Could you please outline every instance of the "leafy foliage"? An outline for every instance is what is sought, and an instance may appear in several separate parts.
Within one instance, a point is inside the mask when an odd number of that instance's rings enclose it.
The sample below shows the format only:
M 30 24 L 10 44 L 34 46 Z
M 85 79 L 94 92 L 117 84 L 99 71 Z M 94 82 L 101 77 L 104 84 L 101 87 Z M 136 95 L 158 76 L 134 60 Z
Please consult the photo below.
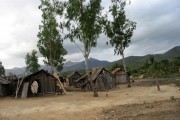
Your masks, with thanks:
M 88 58 L 91 48 L 96 46 L 97 40 L 98 37 L 101 32 L 101 28 L 102 28 L 100 23 L 101 17 L 101 11 L 102 9 L 101 4 L 101 0 L 90 0 L 88 4 L 86 0 L 69 0 L 67 6 L 67 12 L 66 17 L 68 21 L 67 21 L 65 26 L 66 26 L 69 32 L 70 33 L 66 35 L 66 38 L 68 38 L 72 41 L 74 41 L 74 39 L 77 39 L 83 43 L 84 47 L 84 56 L 87 56 Z
M 4 65 L 3 67 L 1 60 L 0 63 L 0 76 L 5 76 L 5 72 Z
M 143 74 L 147 77 L 166 77 L 171 76 L 176 73 L 178 73 L 178 70 L 180 66 L 180 57 L 175 57 L 171 60 L 167 59 L 154 59 L 154 61 L 152 64 L 151 58 L 145 62 L 142 66 L 138 67 L 137 69 L 139 72 L 139 74 Z
M 42 22 L 41 20 L 42 25 L 39 26 L 39 30 L 38 36 L 39 40 L 37 45 L 41 54 L 47 59 L 43 61 L 45 62 L 44 63 L 51 66 L 52 70 L 54 67 L 59 71 L 61 71 L 63 67 L 63 62 L 66 60 L 62 57 L 67 54 L 67 52 L 63 47 L 63 40 L 60 33 L 62 32 L 62 25 L 60 22 L 60 26 L 57 22 L 56 17 L 57 13 L 61 15 L 62 15 L 63 11 L 63 5 L 59 2 L 55 0 L 52 1 L 48 0 L 41 0 L 41 4 L 39 7 L 39 8 L 42 12 Z M 52 71 L 53 73 L 53 70 Z
M 38 71 L 40 66 L 38 63 L 38 57 L 36 56 L 37 52 L 36 50 L 32 50 L 32 52 L 30 55 L 28 52 L 25 58 L 25 62 L 27 66 L 26 69 L 26 71 L 29 73 L 33 73 Z
M 110 7 L 109 12 L 110 12 L 113 19 L 111 20 L 106 20 L 105 25 L 105 31 L 106 35 L 110 38 L 110 43 L 114 48 L 114 54 L 121 55 L 122 55 L 123 60 L 123 64 L 125 72 L 127 72 L 126 64 L 125 62 L 124 55 L 124 51 L 126 47 L 128 47 L 131 41 L 131 37 L 133 36 L 133 31 L 134 31 L 136 27 L 136 23 L 126 18 L 125 9 L 124 9 L 126 5 L 126 1 L 120 0 L 112 0 L 112 3 Z M 128 87 L 130 87 L 130 82 L 128 79 Z M 108 42 L 107 43 L 108 45 Z
M 92 47 L 95 47 L 97 43 L 97 40 L 99 36 L 102 31 L 102 27 L 101 20 L 102 20 L 101 15 L 101 11 L 102 9 L 101 4 L 101 0 L 68 0 L 67 5 L 67 12 L 66 17 L 67 21 L 65 25 L 67 29 L 69 32 L 70 33 L 66 35 L 66 38 L 69 38 L 70 40 L 75 42 L 74 39 L 78 39 L 79 41 L 83 43 L 84 49 L 85 50 L 82 50 L 80 49 L 85 59 L 85 63 L 86 73 L 93 89 L 94 89 L 94 96 L 96 96 L 98 95 L 94 87 L 93 86 L 89 72 L 88 67 L 88 58 Z
M 129 46 L 130 42 L 131 42 L 131 38 L 133 35 L 133 31 L 134 31 L 136 27 L 136 23 L 126 18 L 125 11 L 126 2 L 121 0 L 113 0 L 109 10 L 110 14 L 111 13 L 113 20 L 109 20 L 106 22 L 105 31 L 105 32 L 110 39 L 110 44 L 116 48 L 114 50 L 115 54 L 119 54 L 123 55 L 124 49 Z

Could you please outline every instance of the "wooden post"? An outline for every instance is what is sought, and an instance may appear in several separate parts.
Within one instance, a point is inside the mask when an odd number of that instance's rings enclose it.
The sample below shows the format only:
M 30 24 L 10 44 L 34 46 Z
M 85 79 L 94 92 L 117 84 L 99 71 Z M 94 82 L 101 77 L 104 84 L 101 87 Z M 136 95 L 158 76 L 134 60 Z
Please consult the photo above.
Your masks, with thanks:
M 22 91 L 21 98 L 27 98 L 28 91 L 29 83 L 30 82 L 25 82 L 23 85 L 23 90 Z
M 15 97 L 17 100 L 19 90 L 24 79 L 23 77 L 20 81 L 20 78 L 18 78 L 17 89 L 16 87 L 16 91 L 15 95 L 16 93 Z
M 63 85 L 60 80 L 58 75 L 55 73 L 54 72 L 54 76 L 57 80 L 58 85 L 59 83 L 59 88 L 63 90 L 64 94 L 67 94 L 66 90 L 65 90 Z
M 160 85 L 159 87 L 158 77 L 156 80 L 156 83 L 158 91 L 160 91 Z

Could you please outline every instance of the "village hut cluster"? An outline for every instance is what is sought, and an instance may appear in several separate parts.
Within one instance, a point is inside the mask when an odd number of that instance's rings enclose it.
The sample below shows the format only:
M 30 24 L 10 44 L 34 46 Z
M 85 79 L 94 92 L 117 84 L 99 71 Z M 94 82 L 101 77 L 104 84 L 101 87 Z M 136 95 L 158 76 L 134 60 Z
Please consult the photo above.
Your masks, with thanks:
M 125 71 L 120 68 L 117 68 L 111 72 L 106 69 L 103 67 L 101 68 L 93 68 L 91 72 L 90 73 L 92 82 L 97 90 L 100 91 L 107 91 L 118 86 L 118 85 L 127 83 L 127 81 Z M 86 74 L 82 75 L 76 71 L 72 73 L 71 73 L 69 77 L 68 76 L 69 86 L 73 86 L 72 85 L 77 88 L 81 88 L 82 91 L 86 91 L 91 90 L 90 82 L 88 80 L 88 76 Z
M 44 70 L 41 70 L 37 72 L 26 76 L 17 78 L 18 77 L 0 77 L 0 97 L 7 96 L 11 96 L 15 97 L 25 98 L 33 96 L 51 94 L 57 94 L 61 93 L 62 95 L 63 89 L 65 94 L 64 86 L 68 87 L 69 86 L 81 89 L 81 91 L 87 91 L 91 90 L 91 86 L 88 80 L 88 78 L 86 74 L 82 74 L 76 71 L 75 71 L 70 74 L 65 78 L 61 77 L 63 76 L 58 77 L 51 74 Z M 113 88 L 114 88 L 120 84 L 127 83 L 126 79 L 126 75 L 124 71 L 122 69 L 118 68 L 114 70 L 111 72 L 106 69 L 103 67 L 101 68 L 93 68 L 90 74 L 92 82 L 97 90 L 100 91 L 107 91 Z

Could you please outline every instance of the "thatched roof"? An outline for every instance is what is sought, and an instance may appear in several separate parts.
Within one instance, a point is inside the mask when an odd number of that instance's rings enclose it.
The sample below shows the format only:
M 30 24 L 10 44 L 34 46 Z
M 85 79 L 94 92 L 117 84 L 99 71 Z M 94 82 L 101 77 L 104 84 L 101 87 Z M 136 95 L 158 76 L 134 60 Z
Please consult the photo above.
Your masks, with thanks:
M 34 73 L 28 75 L 24 77 L 20 77 L 20 79 L 24 78 L 25 80 L 27 78 L 35 75 L 43 72 L 43 73 L 47 74 L 47 75 L 52 77 L 56 80 L 58 79 L 55 77 L 54 76 L 43 69 L 40 70 Z M 15 80 L 19 80 L 17 79 L 19 78 L 15 79 Z
M 0 78 L 0 84 L 9 84 L 11 82 L 1 77 Z
M 113 75 L 117 73 L 116 72 L 120 71 L 124 71 L 124 70 L 120 68 L 116 68 L 111 72 Z
M 92 81 L 94 81 L 102 71 L 106 71 L 106 73 L 111 74 L 109 75 L 113 76 L 110 72 L 103 67 L 98 69 L 97 70 L 92 76 Z
M 76 71 L 72 72 L 70 75 L 69 74 L 67 78 L 69 79 L 70 78 L 75 74 L 81 75 L 80 74 L 80 73 Z
M 75 81 L 76 82 L 78 82 L 84 79 L 86 79 L 87 75 L 85 73 L 84 75 L 80 77 L 80 78 Z
M 96 68 L 96 70 L 94 70 L 91 76 L 92 77 L 92 81 L 94 81 L 103 70 L 107 72 L 105 73 L 109 73 L 112 77 L 113 76 L 110 72 L 103 67 L 101 68 Z M 87 75 L 86 74 L 84 75 L 74 82 L 78 82 L 84 79 L 86 79 Z

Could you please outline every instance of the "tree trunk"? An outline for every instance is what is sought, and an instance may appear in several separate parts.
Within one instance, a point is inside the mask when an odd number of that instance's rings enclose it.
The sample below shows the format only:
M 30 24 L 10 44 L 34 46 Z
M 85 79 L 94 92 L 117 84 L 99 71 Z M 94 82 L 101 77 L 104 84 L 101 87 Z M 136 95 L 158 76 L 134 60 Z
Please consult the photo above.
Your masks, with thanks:
M 50 65 L 51 73 L 52 75 L 54 71 L 53 71 L 52 58 L 51 58 L 50 62 L 51 60 Z
M 156 83 L 158 91 L 160 91 L 160 88 L 158 78 L 156 78 Z
M 85 52 L 84 59 L 85 57 L 85 65 L 86 73 L 88 77 L 88 81 L 90 82 L 91 87 L 94 92 L 93 95 L 94 97 L 98 97 L 98 93 L 96 88 L 92 81 L 92 78 L 89 72 L 88 67 L 88 56 Z
M 53 66 L 52 53 L 52 44 L 50 40 L 50 63 L 51 73 L 52 75 L 54 71 L 53 70 Z
M 127 73 L 126 63 L 125 60 L 124 55 L 124 51 L 120 52 L 122 53 L 121 56 L 122 54 L 123 64 L 124 70 L 126 75 L 126 79 L 128 83 L 128 86 L 126 87 L 131 87 L 130 83 L 130 79 Z

